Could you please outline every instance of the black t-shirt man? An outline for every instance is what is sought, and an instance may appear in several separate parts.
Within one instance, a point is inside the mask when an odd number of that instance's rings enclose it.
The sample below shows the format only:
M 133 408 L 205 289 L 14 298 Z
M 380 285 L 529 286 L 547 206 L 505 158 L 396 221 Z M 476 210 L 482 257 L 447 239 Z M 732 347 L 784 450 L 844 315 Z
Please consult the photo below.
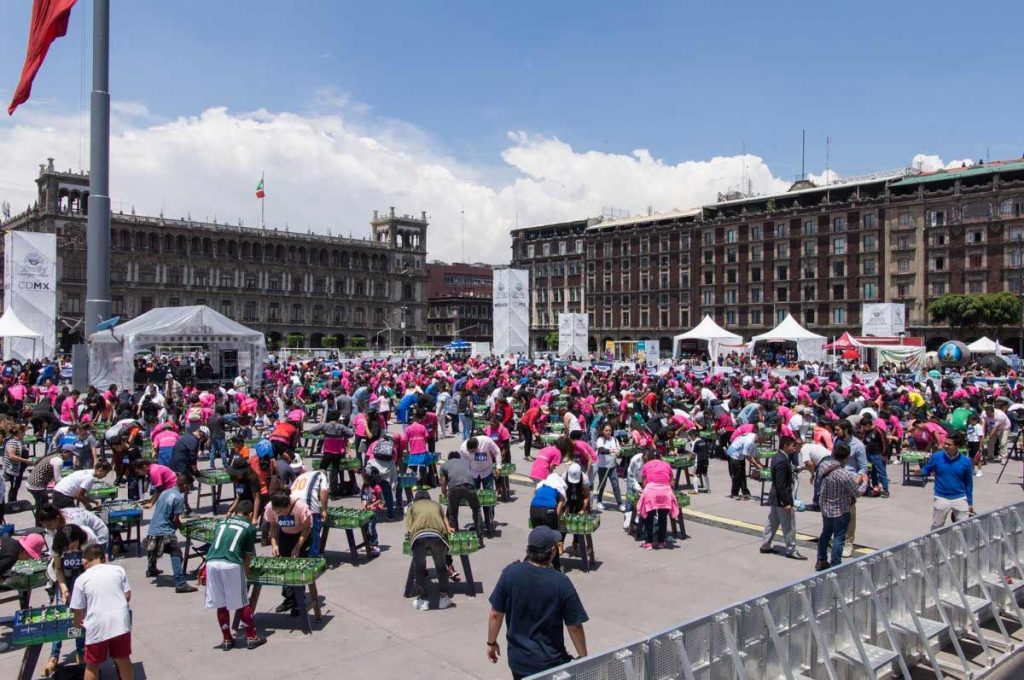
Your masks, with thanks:
M 584 624 L 589 618 L 570 579 L 554 569 L 523 561 L 511 564 L 504 569 L 489 599 L 492 609 L 505 615 L 507 627 L 507 656 L 510 669 L 517 678 L 551 669 L 572 659 L 565 647 L 564 627 Z

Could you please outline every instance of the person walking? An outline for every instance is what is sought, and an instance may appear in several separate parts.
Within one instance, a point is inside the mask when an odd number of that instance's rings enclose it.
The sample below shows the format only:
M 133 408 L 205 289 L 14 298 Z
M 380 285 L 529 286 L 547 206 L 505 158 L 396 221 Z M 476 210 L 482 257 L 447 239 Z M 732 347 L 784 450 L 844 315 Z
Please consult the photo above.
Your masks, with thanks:
M 763 554 L 778 552 L 772 545 L 776 531 L 781 525 L 785 542 L 785 557 L 801 561 L 808 559 L 797 551 L 793 492 L 795 474 L 791 458 L 799 451 L 799 442 L 793 437 L 783 436 L 780 441 L 780 449 L 769 462 L 772 484 L 768 500 L 770 508 L 769 517 L 762 535 L 763 540 L 759 551 Z
M 818 471 L 819 505 L 822 517 L 823 528 L 818 540 L 818 549 L 815 570 L 821 571 L 841 564 L 846 532 L 849 525 L 851 510 L 859 493 L 856 475 L 845 466 L 850 456 L 849 447 L 843 444 L 837 444 L 829 458 L 824 459 Z M 832 544 L 831 551 L 831 563 L 826 559 L 830 540 Z
M 955 438 L 949 437 L 944 444 L 944 450 L 933 453 L 929 459 L 921 469 L 921 477 L 935 475 L 933 510 L 931 529 L 935 530 L 943 526 L 951 514 L 955 523 L 961 521 L 974 513 L 973 490 L 974 470 L 970 458 L 960 453 L 960 442 Z
M 121 680 L 133 680 L 134 674 L 131 658 L 131 633 L 132 617 L 128 604 L 131 599 L 131 589 L 124 569 L 120 566 L 104 563 L 105 549 L 98 545 L 91 545 L 83 551 L 85 570 L 77 579 L 70 598 L 69 608 L 74 611 L 74 627 L 85 627 L 85 680 L 98 680 L 100 676 L 100 666 L 111 656 Z
M 559 532 L 547 526 L 538 526 L 529 533 L 525 559 L 508 565 L 502 572 L 489 598 L 491 608 L 486 639 L 488 660 L 496 664 L 501 656 L 501 648 L 497 638 L 505 623 L 508 663 L 514 680 L 551 669 L 572 659 L 565 647 L 563 628 L 567 631 L 579 658 L 588 656 L 584 625 L 589 618 L 570 578 L 551 567 L 561 536 Z

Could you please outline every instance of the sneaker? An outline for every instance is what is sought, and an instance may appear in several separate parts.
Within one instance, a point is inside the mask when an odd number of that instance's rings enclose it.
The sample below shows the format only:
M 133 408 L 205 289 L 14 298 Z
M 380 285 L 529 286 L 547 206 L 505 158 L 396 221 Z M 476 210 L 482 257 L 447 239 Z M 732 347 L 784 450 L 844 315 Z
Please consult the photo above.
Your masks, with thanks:
M 230 640 L 224 639 L 218 646 L 219 649 L 225 651 L 230 651 L 234 648 L 235 644 L 234 639 Z
M 278 605 L 275 609 L 275 613 L 283 613 L 292 609 L 292 602 L 284 601 Z
M 247 638 L 246 643 L 247 649 L 251 650 L 263 645 L 267 642 L 266 638 L 258 635 Z
M 652 547 L 657 550 L 665 549 L 666 547 L 666 543 L 662 542 L 658 542 L 660 543 L 655 543 Z
M 801 561 L 806 561 L 808 558 L 802 554 L 796 551 L 784 554 L 786 558 Z
M 887 490 L 883 490 L 880 494 L 881 499 L 882 498 L 889 498 L 891 493 Z
M 849 542 L 845 543 L 842 551 L 842 555 L 844 558 L 848 558 L 852 557 L 853 551 L 853 544 Z
M 652 550 L 653 548 L 652 543 L 648 543 L 644 542 L 640 547 L 644 550 Z
M 624 516 L 623 525 L 623 530 L 628 531 L 630 527 L 632 520 L 632 512 L 627 511 Z
M 626 511 L 626 506 L 624 505 L 619 505 L 618 508 L 620 512 L 625 513 Z
M 381 552 L 380 548 L 377 546 L 372 546 L 371 549 L 371 555 L 372 557 L 376 557 L 380 556 Z
M 816 562 L 814 568 L 816 572 L 823 571 L 829 569 L 831 565 L 827 562 Z
M 146 578 L 154 578 L 162 574 L 163 574 L 163 570 L 157 569 L 148 569 L 145 574 Z
M 983 475 L 982 471 L 980 470 L 978 470 L 975 475 L 975 477 L 982 477 Z
M 175 592 L 181 594 L 198 592 L 196 587 L 186 583 L 185 585 L 175 587 Z
M 441 595 L 439 598 L 438 609 L 441 610 L 449 608 L 455 606 L 450 596 L 446 595 Z
M 413 605 L 414 609 L 421 611 L 427 611 L 429 608 L 429 604 L 427 600 L 421 597 L 418 597 L 414 600 Z
M 774 554 L 778 551 L 773 547 L 765 547 L 763 546 L 758 549 L 761 554 Z

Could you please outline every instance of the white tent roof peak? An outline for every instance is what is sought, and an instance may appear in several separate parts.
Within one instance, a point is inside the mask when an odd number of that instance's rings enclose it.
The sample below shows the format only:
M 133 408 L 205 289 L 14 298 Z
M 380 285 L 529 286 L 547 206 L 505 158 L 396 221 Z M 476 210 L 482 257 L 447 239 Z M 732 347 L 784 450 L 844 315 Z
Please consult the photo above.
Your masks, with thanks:
M 741 336 L 721 328 L 713 319 L 710 315 L 705 315 L 701 322 L 694 328 L 682 334 L 675 336 L 674 340 L 731 340 L 742 341 Z
M 37 339 L 42 338 L 42 334 L 32 330 L 22 322 L 15 312 L 13 308 L 4 312 L 0 320 L 0 337 L 27 338 Z
M 985 335 L 967 346 L 970 351 L 974 353 L 1012 353 L 1012 349 L 1002 344 L 992 340 Z
M 770 331 L 752 338 L 753 341 L 777 340 L 785 340 L 794 341 L 808 339 L 825 340 L 824 336 L 818 335 L 809 331 L 800 325 L 791 314 L 787 314 L 786 318 Z

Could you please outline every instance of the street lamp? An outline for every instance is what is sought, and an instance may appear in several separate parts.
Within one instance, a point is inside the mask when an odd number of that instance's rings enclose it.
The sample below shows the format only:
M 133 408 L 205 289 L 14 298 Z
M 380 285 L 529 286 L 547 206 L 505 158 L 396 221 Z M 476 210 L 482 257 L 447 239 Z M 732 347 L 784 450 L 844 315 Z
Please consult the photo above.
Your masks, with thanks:
M 1019 357 L 1024 358 L 1024 235 L 1018 234 L 1016 238 L 1016 255 L 1018 271 L 1019 285 L 1019 295 L 1021 302 L 1021 324 L 1019 342 Z
M 401 341 L 403 352 L 406 344 L 405 338 L 406 320 L 406 315 L 409 307 L 403 305 L 399 308 L 401 312 L 401 316 L 400 325 L 402 332 Z

